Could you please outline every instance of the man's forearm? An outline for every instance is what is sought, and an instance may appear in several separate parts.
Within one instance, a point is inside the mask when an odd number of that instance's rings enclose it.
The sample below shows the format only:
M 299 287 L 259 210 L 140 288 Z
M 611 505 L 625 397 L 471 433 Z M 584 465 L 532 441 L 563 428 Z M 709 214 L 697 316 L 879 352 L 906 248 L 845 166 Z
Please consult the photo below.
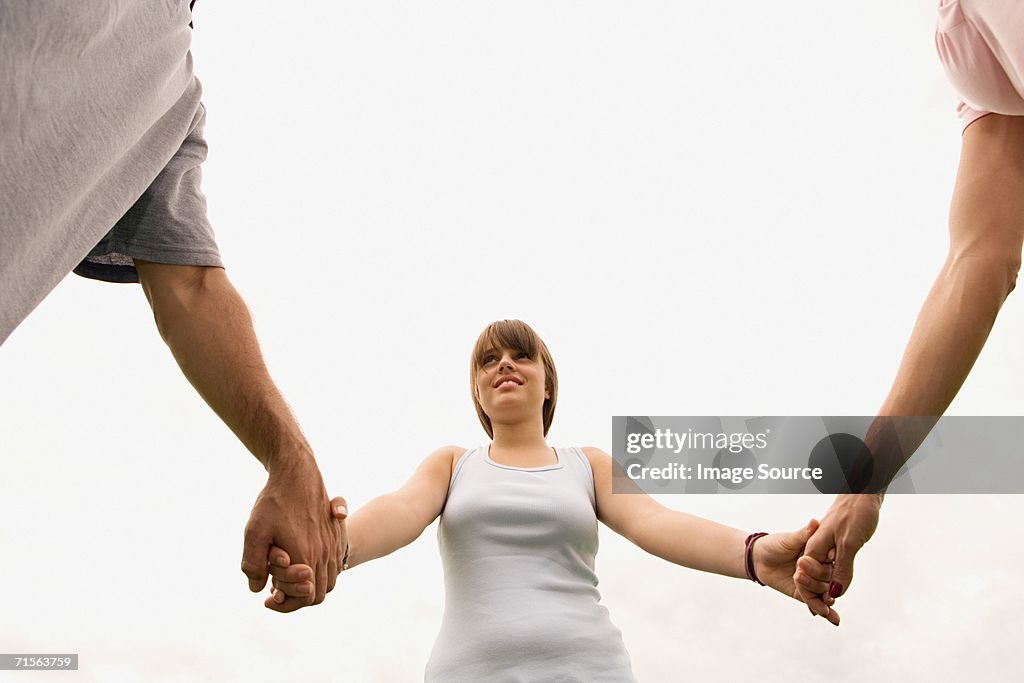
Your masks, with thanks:
M 269 374 L 264 363 L 248 309 L 222 269 L 176 266 L 138 262 L 137 266 L 160 332 L 185 376 L 196 390 L 253 455 L 271 472 L 312 460 L 312 451 L 299 426 Z
M 329 500 L 311 450 L 296 421 L 267 372 L 247 308 L 222 269 L 136 262 L 143 288 L 151 304 L 159 330 L 187 379 L 229 428 L 268 470 L 268 481 L 257 497 L 245 529 L 241 569 L 248 578 L 250 591 L 258 592 L 264 588 L 269 571 L 268 558 L 271 546 L 281 547 L 295 563 L 308 565 L 313 571 L 314 594 L 268 604 L 275 611 L 288 612 L 322 602 L 334 585 L 343 535 L 339 523 L 330 517 Z

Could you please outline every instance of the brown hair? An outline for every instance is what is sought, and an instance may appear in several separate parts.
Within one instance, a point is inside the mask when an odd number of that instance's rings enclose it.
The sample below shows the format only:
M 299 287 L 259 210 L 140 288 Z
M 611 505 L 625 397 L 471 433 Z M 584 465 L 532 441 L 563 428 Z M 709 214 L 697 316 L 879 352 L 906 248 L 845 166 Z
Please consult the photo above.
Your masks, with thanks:
M 552 422 L 557 400 L 557 374 L 552 356 L 544 342 L 530 326 L 519 320 L 501 320 L 490 323 L 480 335 L 472 351 L 470 369 L 471 393 L 478 417 L 487 435 L 493 439 L 493 430 L 490 418 L 485 413 L 477 395 L 476 386 L 476 376 L 483 363 L 484 355 L 488 350 L 505 348 L 527 353 L 533 359 L 540 358 L 544 368 L 546 389 L 549 396 L 542 405 L 543 433 L 546 437 Z

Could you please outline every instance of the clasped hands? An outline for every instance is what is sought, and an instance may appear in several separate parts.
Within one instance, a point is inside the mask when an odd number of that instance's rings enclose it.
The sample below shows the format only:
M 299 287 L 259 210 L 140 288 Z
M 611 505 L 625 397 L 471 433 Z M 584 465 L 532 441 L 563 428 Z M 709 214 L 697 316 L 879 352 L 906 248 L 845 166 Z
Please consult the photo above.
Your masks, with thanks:
M 855 556 L 871 537 L 877 527 L 881 503 L 883 498 L 881 494 L 840 494 L 835 500 L 826 514 L 807 540 L 794 577 L 797 589 L 795 597 L 805 602 L 813 614 L 823 616 L 838 626 L 838 614 L 833 622 L 830 614 L 832 604 L 849 589 L 853 579 L 853 568 Z M 816 563 L 828 563 L 831 568 L 827 586 L 800 577 L 801 568 L 806 560 L 812 560 Z
M 767 585 L 806 604 L 812 615 L 824 617 L 829 623 L 839 626 L 840 616 L 832 607 L 837 599 L 844 594 L 852 582 L 854 557 L 872 535 L 877 525 L 882 496 L 855 493 L 838 496 L 821 522 L 813 520 L 803 529 L 794 532 L 771 534 L 755 542 L 753 553 L 754 566 L 759 578 Z
M 267 608 L 281 612 L 289 612 L 309 604 L 317 604 L 316 575 L 309 565 L 298 563 L 292 564 L 292 558 L 284 549 L 275 545 L 271 546 L 268 556 L 269 573 L 272 580 L 272 594 L 263 602 Z M 334 550 L 335 558 L 329 568 L 331 572 L 328 593 L 334 586 L 337 574 L 345 568 L 345 562 L 348 551 L 348 541 L 345 520 L 348 514 L 347 503 L 343 497 L 335 497 L 330 502 L 330 509 L 335 522 L 340 530 Z
M 288 595 L 276 601 L 268 599 L 264 604 L 277 612 L 291 612 L 306 606 L 321 603 L 333 588 L 341 566 L 341 556 L 337 550 L 347 543 L 344 515 L 333 508 L 344 504 L 343 498 L 330 502 L 319 471 L 312 458 L 293 458 L 272 469 L 266 485 L 258 496 L 246 527 L 241 568 L 248 578 L 250 591 L 261 592 L 271 576 L 276 582 L 279 575 L 292 580 Z M 290 573 L 282 573 L 294 560 L 296 564 Z M 293 579 L 301 573 L 302 581 Z
M 762 582 L 780 592 L 805 603 L 812 614 L 823 618 L 837 626 L 840 621 L 839 614 L 832 608 L 837 598 L 844 594 L 852 582 L 854 556 L 871 537 L 877 525 L 881 495 L 839 495 L 821 522 L 812 519 L 805 527 L 796 531 L 770 534 L 756 541 L 753 552 L 755 571 Z M 322 602 L 326 593 L 333 589 L 338 573 L 342 570 L 348 545 L 345 523 L 348 513 L 345 498 L 337 497 L 329 502 L 330 517 L 320 562 L 313 566 L 290 554 L 286 549 L 275 544 L 269 544 L 261 578 L 243 567 L 250 579 L 250 589 L 261 591 L 268 576 L 272 579 L 272 594 L 263 602 L 267 608 L 280 612 L 291 612 L 305 606 Z M 256 506 L 263 500 L 266 488 Z M 249 547 L 249 535 L 247 530 L 247 551 Z

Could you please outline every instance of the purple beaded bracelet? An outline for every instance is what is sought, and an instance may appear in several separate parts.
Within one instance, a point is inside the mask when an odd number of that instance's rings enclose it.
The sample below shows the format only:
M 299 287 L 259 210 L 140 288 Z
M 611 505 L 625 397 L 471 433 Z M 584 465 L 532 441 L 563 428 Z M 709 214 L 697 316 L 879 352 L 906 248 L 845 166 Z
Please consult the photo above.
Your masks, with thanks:
M 762 586 L 766 586 L 758 577 L 755 570 L 752 556 L 754 541 L 769 534 L 766 532 L 751 533 L 745 540 L 744 562 L 746 574 L 748 578 Z

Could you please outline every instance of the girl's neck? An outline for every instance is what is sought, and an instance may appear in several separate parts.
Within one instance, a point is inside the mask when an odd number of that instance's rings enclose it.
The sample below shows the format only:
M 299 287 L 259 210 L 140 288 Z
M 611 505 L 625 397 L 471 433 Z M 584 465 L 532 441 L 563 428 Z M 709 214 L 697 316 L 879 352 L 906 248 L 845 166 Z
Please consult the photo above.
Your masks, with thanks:
M 532 423 L 527 423 L 511 425 L 492 425 L 493 435 L 493 447 L 504 452 L 518 452 L 541 451 L 549 449 L 543 433 L 542 423 Z

